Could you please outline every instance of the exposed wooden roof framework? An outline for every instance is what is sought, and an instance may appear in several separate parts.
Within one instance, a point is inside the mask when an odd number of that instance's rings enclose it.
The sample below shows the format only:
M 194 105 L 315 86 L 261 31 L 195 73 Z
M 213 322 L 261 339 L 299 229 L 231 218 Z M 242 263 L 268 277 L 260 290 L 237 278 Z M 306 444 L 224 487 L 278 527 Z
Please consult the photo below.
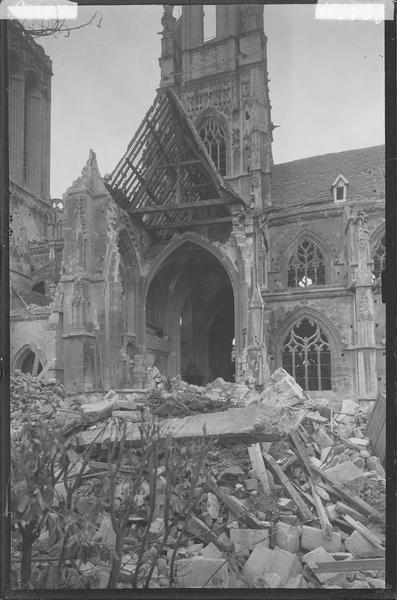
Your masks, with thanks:
M 216 169 L 201 139 L 173 91 L 166 88 L 159 91 L 153 104 L 149 110 L 122 158 L 106 182 L 107 187 L 116 202 L 123 207 L 148 231 L 157 239 L 167 239 L 177 230 L 217 225 L 231 222 L 230 206 L 243 201 L 223 179 Z

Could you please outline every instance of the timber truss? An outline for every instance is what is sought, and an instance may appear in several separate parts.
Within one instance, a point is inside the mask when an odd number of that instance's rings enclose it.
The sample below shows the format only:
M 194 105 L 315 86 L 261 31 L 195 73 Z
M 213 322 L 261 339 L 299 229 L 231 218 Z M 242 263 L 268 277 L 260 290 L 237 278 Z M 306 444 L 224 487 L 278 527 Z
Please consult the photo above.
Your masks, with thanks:
M 116 202 L 128 211 L 135 220 L 157 240 L 167 240 L 175 231 L 200 228 L 225 224 L 231 226 L 231 208 L 233 204 L 245 204 L 218 172 L 196 130 L 173 91 L 169 89 L 163 89 L 158 92 L 154 102 L 149 110 L 122 158 L 106 182 L 106 186 Z

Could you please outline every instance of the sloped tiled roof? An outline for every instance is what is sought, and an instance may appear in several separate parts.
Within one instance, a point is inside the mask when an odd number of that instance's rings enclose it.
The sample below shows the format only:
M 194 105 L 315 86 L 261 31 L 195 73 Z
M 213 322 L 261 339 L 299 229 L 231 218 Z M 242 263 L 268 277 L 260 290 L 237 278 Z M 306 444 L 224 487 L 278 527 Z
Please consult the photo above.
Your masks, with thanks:
M 274 205 L 287 204 L 297 204 L 332 200 L 331 187 L 337 177 L 341 174 L 348 180 L 348 200 L 383 199 L 385 192 L 385 149 L 383 145 L 366 148 L 322 155 L 301 159 L 295 161 L 274 165 L 272 173 L 272 198 Z

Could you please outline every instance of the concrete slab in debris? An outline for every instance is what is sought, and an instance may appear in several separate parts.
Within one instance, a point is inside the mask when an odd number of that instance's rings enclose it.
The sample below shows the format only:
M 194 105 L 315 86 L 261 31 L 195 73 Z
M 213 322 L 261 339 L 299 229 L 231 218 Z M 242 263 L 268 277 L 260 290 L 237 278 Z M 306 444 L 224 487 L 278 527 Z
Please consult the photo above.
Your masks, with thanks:
M 303 403 L 306 399 L 306 395 L 302 388 L 297 383 L 293 377 L 282 368 L 278 368 L 272 375 L 268 385 L 261 394 L 261 399 L 263 403 L 271 406 L 275 406 L 279 409 L 281 407 L 288 406 L 288 407 Z
M 357 492 L 361 490 L 364 486 L 366 479 L 362 472 L 353 462 L 349 461 L 345 461 L 328 469 L 324 470 L 324 473 L 332 477 L 337 483 L 348 486 L 352 488 Z
M 331 540 L 328 540 L 324 537 L 323 532 L 321 529 L 308 526 L 303 526 L 302 528 L 301 545 L 302 549 L 310 551 L 316 548 L 320 547 L 324 548 L 327 552 L 339 552 L 341 549 L 341 535 L 337 532 L 333 532 Z
M 352 400 L 348 399 L 344 399 L 342 403 L 341 412 L 342 413 L 350 415 L 355 415 L 359 409 L 360 405 Z
M 316 570 L 318 563 L 329 562 L 335 562 L 337 567 L 337 562 L 330 553 L 328 553 L 323 547 L 319 547 L 303 555 L 302 560 L 315 573 L 318 580 L 324 585 L 331 585 L 336 582 L 341 580 L 340 579 L 341 574 L 337 572 L 333 573 L 317 573 Z
M 299 551 L 300 543 L 300 539 L 302 531 L 301 527 L 294 526 L 284 522 L 278 521 L 275 525 L 272 531 L 272 541 L 273 545 L 292 553 L 296 553 Z
M 276 441 L 280 439 L 282 431 L 279 425 L 278 412 L 272 408 L 257 404 L 242 408 L 234 408 L 223 412 L 198 414 L 187 417 L 163 420 L 159 422 L 159 429 L 160 437 L 165 438 L 170 437 L 174 439 L 190 439 L 202 437 L 204 433 L 208 436 L 216 436 L 221 441 L 233 440 L 235 442 Z M 103 445 L 111 438 L 113 428 L 105 427 L 102 432 L 95 431 L 84 431 L 76 436 L 79 445 L 84 448 L 94 442 Z M 141 436 L 140 425 L 128 422 L 126 434 L 126 447 L 139 446 L 141 442 Z
M 211 543 L 204 547 L 201 552 L 202 556 L 206 558 L 214 558 L 218 559 L 223 558 L 223 553 L 219 550 L 215 544 L 211 542 Z
M 384 552 L 375 546 L 370 542 L 358 531 L 354 531 L 345 541 L 345 546 L 348 551 L 352 553 L 355 558 L 373 558 L 380 557 L 384 556 Z
M 81 407 L 82 412 L 85 423 L 90 424 L 96 423 L 98 421 L 107 418 L 111 416 L 114 408 L 114 402 L 110 401 L 103 401 L 101 402 L 97 402 L 90 404 L 83 404 Z
M 180 559 L 175 562 L 176 572 L 177 587 L 190 588 L 228 588 L 229 577 L 227 564 L 224 559 L 205 558 L 199 557 L 195 557 L 191 559 Z
M 266 575 L 270 573 L 275 573 L 280 577 L 281 585 L 285 584 L 289 577 L 292 569 L 295 568 L 296 555 L 279 548 L 271 550 L 263 543 L 259 543 L 255 547 L 251 555 L 244 566 L 243 575 L 252 581 L 256 577 Z
M 230 528 L 230 538 L 234 543 L 239 545 L 240 548 L 236 548 L 236 550 L 246 548 L 252 550 L 259 542 L 269 547 L 269 531 L 265 529 L 258 530 L 252 529 L 234 528 Z

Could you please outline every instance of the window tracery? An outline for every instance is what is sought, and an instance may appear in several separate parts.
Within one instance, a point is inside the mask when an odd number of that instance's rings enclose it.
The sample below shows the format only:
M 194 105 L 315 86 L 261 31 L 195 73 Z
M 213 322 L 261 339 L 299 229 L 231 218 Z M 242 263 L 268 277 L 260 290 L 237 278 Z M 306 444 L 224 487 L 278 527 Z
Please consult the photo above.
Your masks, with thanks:
M 207 119 L 201 127 L 200 126 L 199 134 L 207 149 L 217 169 L 221 175 L 226 175 L 226 135 L 224 129 L 220 126 L 218 122 L 212 119 Z
M 385 237 L 384 233 L 381 238 L 380 238 L 375 246 L 374 250 L 373 261 L 373 276 L 375 280 L 380 279 L 382 270 L 386 269 L 385 268 L 386 256 Z
M 325 284 L 325 262 L 322 252 L 316 244 L 308 239 L 304 239 L 297 247 L 294 253 L 290 258 L 288 266 L 288 287 L 308 287 L 312 285 L 320 285 Z
M 293 376 L 301 387 L 306 391 L 315 390 L 331 390 L 331 355 L 330 346 L 327 337 L 315 321 L 304 318 L 294 324 L 288 334 L 284 341 L 282 353 L 282 367 Z

